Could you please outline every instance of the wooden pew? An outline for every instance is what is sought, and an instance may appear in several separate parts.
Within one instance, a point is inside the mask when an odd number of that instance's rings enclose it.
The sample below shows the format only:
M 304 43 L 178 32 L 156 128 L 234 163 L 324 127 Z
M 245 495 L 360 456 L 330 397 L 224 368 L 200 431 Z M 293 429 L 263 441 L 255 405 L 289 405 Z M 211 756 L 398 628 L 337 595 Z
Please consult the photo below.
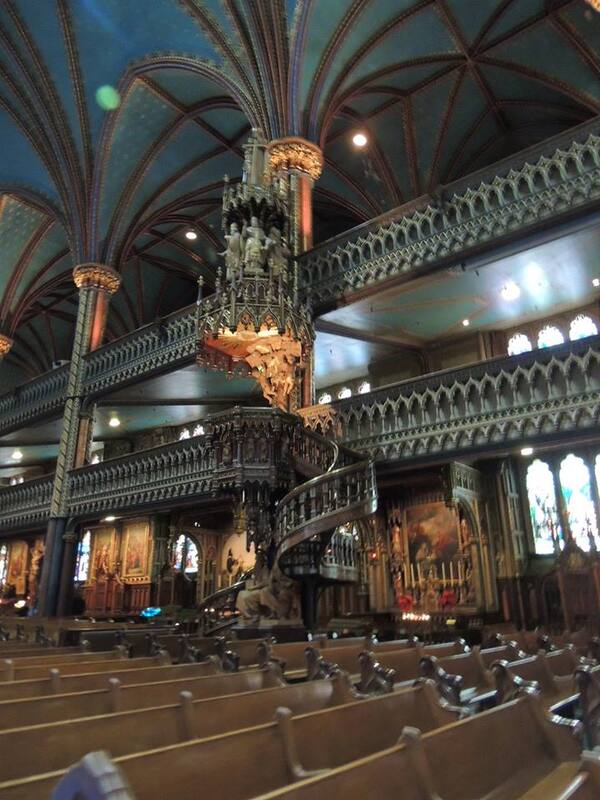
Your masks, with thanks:
M 132 669 L 121 669 L 122 665 L 130 665 L 130 661 L 114 662 L 114 669 L 107 672 L 83 673 L 72 675 L 64 675 L 56 668 L 49 670 L 44 677 L 10 682 L 0 683 L 0 701 L 46 696 L 52 694 L 80 692 L 106 688 L 108 678 L 115 677 L 124 685 L 170 680 L 186 676 L 223 675 L 219 662 L 209 660 L 197 664 L 154 666 Z
M 481 648 L 478 646 L 473 647 L 473 652 L 478 654 L 484 668 L 489 670 L 491 666 L 494 662 L 499 660 L 512 661 L 526 658 L 527 654 L 511 644 L 487 648 Z
M 288 708 L 277 711 L 277 721 L 213 737 L 193 740 L 134 754 L 119 756 L 115 759 L 135 795 L 148 800 L 164 800 L 167 784 L 169 797 L 185 800 L 198 797 L 199 789 L 205 797 L 226 797 L 230 800 L 241 800 L 284 785 L 310 771 L 329 769 L 376 751 L 395 742 L 408 721 L 421 725 L 424 730 L 433 730 L 454 718 L 439 708 L 431 687 L 425 685 L 383 697 L 355 701 L 293 717 Z M 43 797 L 60 776 L 59 772 L 14 784 L 0 783 L 0 800 L 15 800 L 26 797 Z M 287 688 L 297 692 L 311 687 L 307 685 Z M 137 741 L 129 744 L 137 747 Z
M 580 766 L 578 748 L 567 732 L 551 726 L 533 697 L 521 699 L 422 735 L 416 730 L 405 730 L 400 744 L 317 777 L 305 779 L 281 790 L 261 795 L 254 800 L 321 800 L 328 797 L 361 800 L 372 797 L 378 800 L 440 800 L 519 800 L 566 800 L 565 790 L 571 786 Z M 140 793 L 140 800 L 146 796 Z
M 24 680 L 35 678 L 42 678 L 48 674 L 48 670 L 54 667 L 59 670 L 61 675 L 73 675 L 85 673 L 106 673 L 118 669 L 119 671 L 132 670 L 171 663 L 168 655 L 165 653 L 154 657 L 126 658 L 89 660 L 46 665 L 20 666 L 18 661 L 6 660 L 3 665 L 3 670 L 0 674 L 0 682 Z
M 561 676 L 554 675 L 549 665 L 546 653 L 540 651 L 537 655 L 509 663 L 504 661 L 496 662 L 492 667 L 496 682 L 497 696 L 497 702 L 500 704 L 529 692 L 539 692 L 547 709 L 552 712 L 556 712 L 560 709 L 576 703 L 578 693 L 575 680 L 573 675 Z
M 575 682 L 580 694 L 580 705 L 582 712 L 584 730 L 585 746 L 589 748 L 600 747 L 600 667 L 593 667 L 589 665 L 579 665 L 575 671 Z
M 423 676 L 433 681 L 441 698 L 457 708 L 463 707 L 470 712 L 494 705 L 496 693 L 494 675 L 484 665 L 478 654 L 474 652 L 439 658 L 432 656 L 424 656 L 419 663 Z
M 118 660 L 127 658 L 127 652 L 120 648 L 116 648 L 115 650 L 107 652 L 92 653 L 80 650 L 75 653 L 66 653 L 58 652 L 54 649 L 42 655 L 18 655 L 14 657 L 2 659 L 1 664 L 5 664 L 7 660 L 11 660 L 17 670 L 26 667 L 38 667 L 36 666 L 48 667 L 84 663 L 96 663 L 106 661 Z
M 249 671 L 239 675 L 223 674 L 214 677 L 200 674 L 183 676 L 172 680 L 141 684 L 122 685 L 117 678 L 107 678 L 103 687 L 87 691 L 50 695 L 42 697 L 0 701 L 0 730 L 37 725 L 84 717 L 90 717 L 177 703 L 182 690 L 192 692 L 195 699 L 224 695 L 258 692 L 273 686 L 287 686 L 278 669 L 271 664 L 261 670 Z

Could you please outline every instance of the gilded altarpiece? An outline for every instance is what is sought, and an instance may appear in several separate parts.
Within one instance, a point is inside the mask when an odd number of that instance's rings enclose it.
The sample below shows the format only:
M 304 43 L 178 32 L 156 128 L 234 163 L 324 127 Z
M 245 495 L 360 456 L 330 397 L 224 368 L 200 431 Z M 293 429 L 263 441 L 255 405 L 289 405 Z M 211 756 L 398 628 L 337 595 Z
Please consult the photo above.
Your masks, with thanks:
M 28 548 L 26 541 L 17 540 L 11 543 L 10 552 L 10 557 L 7 576 L 7 583 L 14 587 L 17 596 L 21 596 L 25 595 L 27 586 Z

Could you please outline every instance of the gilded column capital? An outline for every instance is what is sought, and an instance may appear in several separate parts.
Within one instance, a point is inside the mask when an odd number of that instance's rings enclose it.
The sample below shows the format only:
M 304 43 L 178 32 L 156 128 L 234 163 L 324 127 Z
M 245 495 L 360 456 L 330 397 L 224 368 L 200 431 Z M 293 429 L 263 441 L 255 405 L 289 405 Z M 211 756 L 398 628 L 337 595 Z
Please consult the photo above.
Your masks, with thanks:
M 321 176 L 323 165 L 323 155 L 321 149 L 315 144 L 301 137 L 286 137 L 269 142 L 267 147 L 268 163 L 269 170 L 273 173 L 281 171 L 290 171 L 295 170 L 306 174 L 315 181 Z
M 6 356 L 10 351 L 12 347 L 13 343 L 13 339 L 6 335 L 0 333 L 0 360 Z
M 121 278 L 118 272 L 112 268 L 104 265 L 93 263 L 87 263 L 76 266 L 73 271 L 73 277 L 75 285 L 79 288 L 97 288 L 105 291 L 110 294 L 114 294 L 119 288 L 121 282 Z

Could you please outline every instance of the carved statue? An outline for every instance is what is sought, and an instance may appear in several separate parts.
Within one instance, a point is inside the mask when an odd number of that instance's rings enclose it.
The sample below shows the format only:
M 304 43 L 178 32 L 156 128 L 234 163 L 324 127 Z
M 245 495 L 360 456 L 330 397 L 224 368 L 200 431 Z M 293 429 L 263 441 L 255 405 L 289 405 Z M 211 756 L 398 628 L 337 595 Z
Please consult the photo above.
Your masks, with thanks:
M 270 571 L 266 563 L 266 558 L 262 551 L 258 551 L 255 565 L 253 586 L 240 592 L 237 598 L 237 607 L 245 620 L 255 622 L 261 618 L 284 620 L 296 620 L 300 617 L 297 587 L 294 581 L 287 578 L 275 565 Z
M 244 225 L 242 235 L 244 242 L 244 252 L 245 274 L 251 277 L 263 275 L 266 261 L 265 233 L 256 216 L 252 216 L 250 226 Z
M 226 277 L 229 282 L 236 281 L 239 275 L 244 255 L 244 247 L 245 243 L 237 223 L 232 222 L 230 226 L 230 233 L 225 235 L 225 239 L 227 243 L 227 247 L 225 251 L 218 254 L 225 257 Z
M 31 561 L 29 575 L 29 603 L 30 607 L 35 607 L 37 599 L 38 587 L 38 582 L 40 570 L 40 564 L 45 552 L 45 546 L 43 540 L 37 540 L 31 552 Z
M 275 336 L 272 341 L 265 338 L 250 346 L 246 360 L 252 369 L 253 376 L 259 381 L 264 395 L 273 406 L 288 410 L 289 398 L 295 387 L 295 370 L 301 356 L 301 346 L 299 342 L 292 340 L 284 340 Z
M 274 279 L 278 279 L 281 274 L 284 279 L 287 275 L 288 258 L 292 255 L 290 251 L 282 240 L 281 231 L 276 227 L 272 225 L 266 242 L 267 258 L 267 262 L 271 275 Z

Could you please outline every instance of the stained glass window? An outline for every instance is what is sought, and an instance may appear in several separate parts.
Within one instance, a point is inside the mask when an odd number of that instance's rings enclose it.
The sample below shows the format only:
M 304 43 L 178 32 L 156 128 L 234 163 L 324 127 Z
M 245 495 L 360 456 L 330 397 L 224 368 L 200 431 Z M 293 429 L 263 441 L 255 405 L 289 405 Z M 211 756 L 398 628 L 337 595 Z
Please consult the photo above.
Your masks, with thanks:
M 590 484 L 589 471 L 583 459 L 570 453 L 562 460 L 559 473 L 562 492 L 572 534 L 577 544 L 584 550 L 590 550 L 590 535 L 596 538 L 597 534 L 597 522 Z
M 538 348 L 543 348 L 555 346 L 564 342 L 564 337 L 560 330 L 555 326 L 551 325 L 547 325 L 538 333 L 538 343 L 537 341 Z
M 548 464 L 537 459 L 532 462 L 527 471 L 526 482 L 531 519 L 534 536 L 535 553 L 542 555 L 554 553 L 554 541 L 556 537 L 562 547 L 562 532 L 559 526 L 553 476 Z
M 75 582 L 84 582 L 88 579 L 90 563 L 91 539 L 91 534 L 90 530 L 86 530 L 78 545 L 75 570 Z
M 338 399 L 345 399 L 351 397 L 352 393 L 349 387 L 343 387 L 338 393 Z
M 183 562 L 183 558 L 186 538 L 184 534 L 181 534 L 178 538 L 175 545 L 175 549 L 173 559 L 173 565 L 174 569 L 181 570 Z
M 371 390 L 371 386 L 369 382 L 365 381 L 360 384 L 358 388 L 358 393 L 361 394 L 369 393 Z
M 181 571 L 183 567 L 185 573 L 197 573 L 198 569 L 199 559 L 198 548 L 192 539 L 184 534 L 180 534 L 176 542 L 173 557 L 173 568 Z
M 597 334 L 598 330 L 596 325 L 592 319 L 588 315 L 579 314 L 571 322 L 569 330 L 569 336 L 570 340 L 576 340 Z
M 0 587 L 2 587 L 6 581 L 8 569 L 9 553 L 8 546 L 4 544 L 0 546 Z
M 532 351 L 532 344 L 528 337 L 522 333 L 517 333 L 509 338 L 507 350 L 508 355 L 517 355 L 522 353 Z
M 187 573 L 198 573 L 198 550 L 196 544 L 191 539 L 186 538 L 185 571 Z
M 323 393 L 319 398 L 318 403 L 321 404 L 326 404 L 331 402 L 332 398 L 331 394 L 327 393 Z

